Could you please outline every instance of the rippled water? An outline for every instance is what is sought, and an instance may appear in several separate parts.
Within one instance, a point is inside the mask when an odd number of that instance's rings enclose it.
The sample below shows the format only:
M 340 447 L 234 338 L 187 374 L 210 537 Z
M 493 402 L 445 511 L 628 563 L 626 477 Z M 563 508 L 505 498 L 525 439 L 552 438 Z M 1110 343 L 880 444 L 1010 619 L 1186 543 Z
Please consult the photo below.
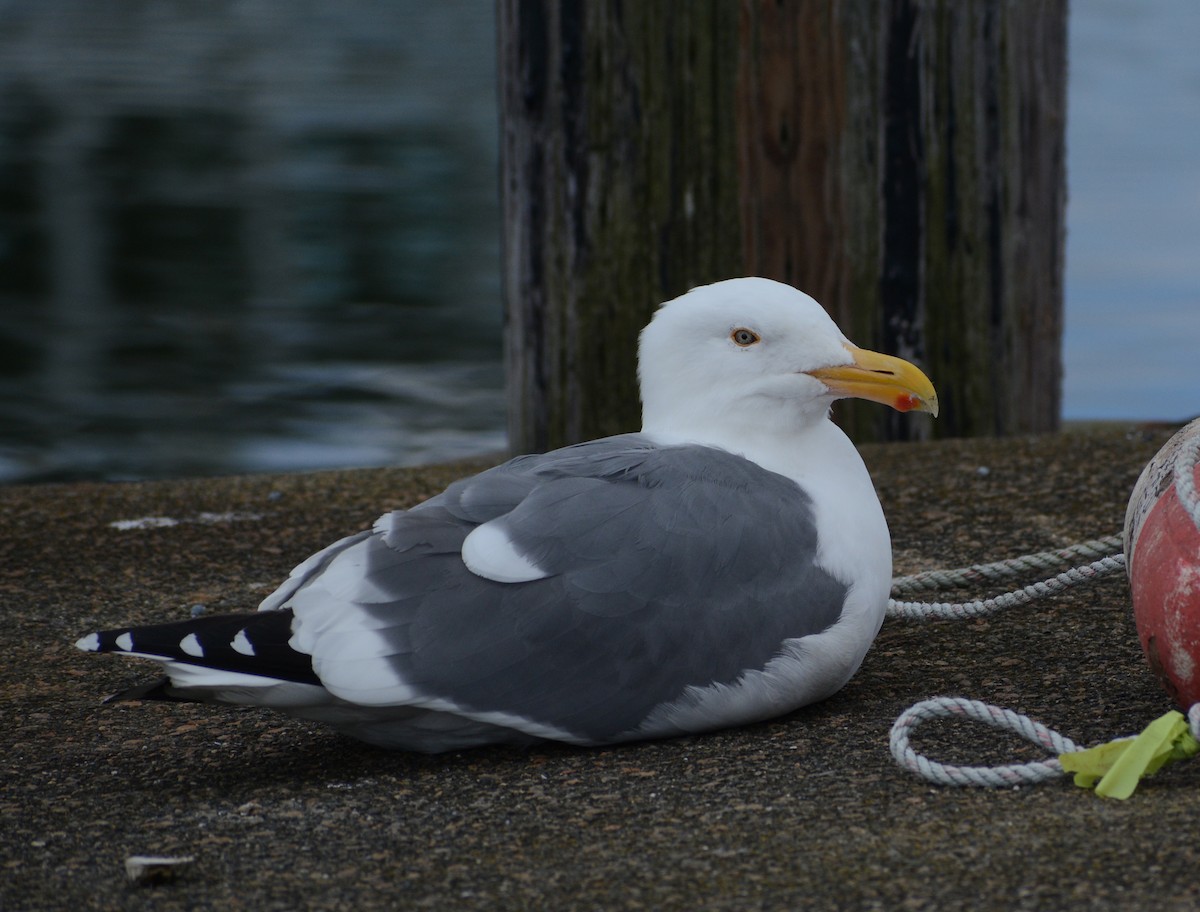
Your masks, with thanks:
M 0 6 L 0 481 L 151 477 L 414 463 L 501 449 L 504 445 L 500 325 L 493 20 L 469 0 L 432 4 L 378 0 L 331 6 L 312 3 L 123 7 L 98 20 L 90 0 L 12 0 Z M 1200 5 L 1180 0 L 1092 0 L 1072 5 L 1065 417 L 1173 419 L 1197 412 L 1200 212 L 1200 61 L 1190 46 L 1200 30 Z
M 98 18 L 89 0 L 27 1 L 0 5 L 0 412 L 0 480 L 152 477 L 424 462 L 501 449 L 505 446 L 501 364 L 493 26 L 473 2 L 366 2 L 119 7 Z

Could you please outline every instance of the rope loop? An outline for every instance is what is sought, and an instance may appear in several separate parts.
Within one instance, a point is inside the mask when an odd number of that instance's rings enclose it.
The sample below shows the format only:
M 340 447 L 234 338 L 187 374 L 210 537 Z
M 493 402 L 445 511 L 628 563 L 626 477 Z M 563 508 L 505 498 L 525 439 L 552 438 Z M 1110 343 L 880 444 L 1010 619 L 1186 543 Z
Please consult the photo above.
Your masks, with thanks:
M 961 787 L 1013 787 L 1043 782 L 1066 775 L 1056 755 L 1073 752 L 1079 749 L 1070 739 L 1024 715 L 976 700 L 954 697 L 936 697 L 915 704 L 898 717 L 892 727 L 890 737 L 890 751 L 900 766 L 934 784 Z M 1028 741 L 1053 752 L 1056 756 L 1050 759 L 994 766 L 961 766 L 934 761 L 912 749 L 910 742 L 911 732 L 925 720 L 945 717 L 971 719 L 1018 735 Z M 1200 713 L 1195 724 L 1200 725 Z

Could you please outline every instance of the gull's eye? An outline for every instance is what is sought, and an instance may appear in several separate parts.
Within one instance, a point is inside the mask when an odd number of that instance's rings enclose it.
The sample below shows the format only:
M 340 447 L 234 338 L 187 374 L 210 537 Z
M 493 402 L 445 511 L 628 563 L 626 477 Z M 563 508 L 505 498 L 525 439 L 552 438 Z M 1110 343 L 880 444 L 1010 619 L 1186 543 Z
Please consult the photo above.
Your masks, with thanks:
M 737 345 L 741 347 L 748 347 L 761 341 L 761 337 L 755 331 L 742 327 L 731 330 L 730 339 Z

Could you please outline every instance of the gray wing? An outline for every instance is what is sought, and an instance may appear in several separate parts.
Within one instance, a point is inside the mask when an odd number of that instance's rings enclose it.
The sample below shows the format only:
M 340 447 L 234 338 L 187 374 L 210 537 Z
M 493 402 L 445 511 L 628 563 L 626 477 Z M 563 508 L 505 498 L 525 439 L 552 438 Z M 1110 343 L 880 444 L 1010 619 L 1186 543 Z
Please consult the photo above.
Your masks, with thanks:
M 313 667 L 327 688 L 342 698 L 370 705 L 420 705 L 594 744 L 629 737 L 656 708 L 679 698 L 687 688 L 731 683 L 777 656 L 784 641 L 825 631 L 838 620 L 848 588 L 816 566 L 817 531 L 810 499 L 794 482 L 729 453 L 701 446 L 658 447 L 639 435 L 627 435 L 519 459 L 460 482 L 414 510 L 385 516 L 371 536 L 346 540 L 300 575 L 281 604 L 296 611 L 296 646 L 313 655 Z M 500 583 L 468 571 L 460 555 L 464 540 L 479 524 L 497 522 L 515 550 L 539 569 L 543 577 L 524 582 Z

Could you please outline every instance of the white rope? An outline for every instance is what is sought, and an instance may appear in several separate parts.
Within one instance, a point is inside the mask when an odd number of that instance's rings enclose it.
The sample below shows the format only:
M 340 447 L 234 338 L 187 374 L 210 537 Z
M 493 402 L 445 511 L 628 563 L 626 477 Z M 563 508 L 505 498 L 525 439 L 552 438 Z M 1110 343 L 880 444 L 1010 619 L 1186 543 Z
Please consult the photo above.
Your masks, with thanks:
M 890 751 L 899 765 L 929 782 L 943 786 L 997 788 L 1036 784 L 1066 775 L 1057 756 L 1078 751 L 1081 747 L 1056 731 L 1024 715 L 980 701 L 954 697 L 936 697 L 915 704 L 897 718 L 890 732 Z M 933 718 L 964 718 L 978 721 L 1015 734 L 1054 753 L 1055 757 L 1018 764 L 1006 764 L 994 766 L 962 766 L 934 761 L 914 750 L 910 743 L 911 733 L 923 722 Z M 1191 737 L 1200 742 L 1200 702 L 1187 709 L 1186 717 Z
M 1088 564 L 1070 568 L 1052 577 L 991 598 L 960 603 L 903 601 L 895 598 L 889 599 L 886 610 L 887 616 L 909 619 L 964 619 L 986 615 L 1001 609 L 1023 604 L 1058 593 L 1075 585 L 1092 581 L 1113 572 L 1126 569 L 1124 553 L 1110 553 Z M 1102 548 L 1121 549 L 1121 536 L 1110 536 L 1058 551 L 1044 552 L 1010 560 L 947 571 L 933 571 L 893 580 L 893 596 L 923 589 L 952 588 L 978 579 L 991 579 L 1013 575 L 1029 568 L 1044 569 L 1050 557 L 1056 558 L 1058 564 L 1082 554 L 1102 553 Z
M 1112 556 L 1123 549 L 1123 539 L 1119 534 L 1083 542 L 1061 549 L 1050 550 L 994 562 L 947 570 L 933 570 L 896 578 L 892 582 L 892 596 L 968 586 L 983 582 L 992 582 L 1037 570 L 1051 570 L 1081 558 L 1093 561 Z
M 975 700 L 951 697 L 937 697 L 917 703 L 899 716 L 891 728 L 890 747 L 892 755 L 902 767 L 935 784 L 949 786 L 1008 787 L 1037 783 L 1065 775 L 1056 755 L 1079 750 L 1074 742 L 1055 731 L 1021 714 Z M 936 762 L 913 750 L 910 745 L 910 734 L 921 722 L 940 717 L 968 718 L 1015 734 L 1054 753 L 1054 758 L 1024 763 L 993 766 L 961 766 Z
M 1188 709 L 1187 716 L 1190 732 L 1193 738 L 1200 742 L 1200 703 L 1195 703 Z
M 893 756 L 901 766 L 935 784 L 953 786 L 1008 787 L 1037 783 L 1065 775 L 1056 755 L 1077 750 L 1075 743 L 1026 716 L 989 704 L 964 698 L 936 697 L 913 705 L 893 723 L 889 744 Z M 1070 568 L 1050 578 L 994 597 L 962 603 L 929 603 L 889 599 L 886 616 L 910 619 L 963 619 L 975 617 L 1051 595 L 1126 567 L 1121 535 L 1114 535 L 1081 543 L 1065 548 L 952 570 L 930 571 L 893 579 L 892 596 L 922 591 L 936 591 L 1007 578 L 1034 570 L 1047 570 L 1080 558 L 1094 558 L 1090 563 Z M 1045 760 L 994 766 L 961 766 L 933 761 L 910 748 L 910 733 L 922 722 L 935 717 L 965 717 L 1011 732 L 1054 752 L 1055 757 Z M 1200 730 L 1200 707 L 1196 707 L 1196 730 Z
M 890 732 L 890 750 L 899 765 L 932 783 L 950 786 L 1011 787 L 1041 782 L 1066 775 L 1056 756 L 1080 750 L 1075 743 L 1031 718 L 981 701 L 951 697 L 936 697 L 915 704 L 897 718 Z M 893 579 L 893 597 L 920 591 L 935 591 L 1014 576 L 1032 569 L 1046 569 L 1081 557 L 1094 559 L 1088 564 L 1072 568 L 1050 579 L 992 598 L 959 604 L 888 601 L 888 617 L 923 618 L 964 618 L 977 616 L 1055 593 L 1125 567 L 1121 536 L 1108 536 L 1063 549 L 954 570 L 925 572 Z M 991 766 L 961 766 L 936 762 L 912 749 L 909 735 L 921 722 L 938 717 L 968 718 L 1014 733 L 1055 753 L 1055 757 L 1026 763 Z M 1200 433 L 1184 441 L 1173 465 L 1173 482 L 1178 501 L 1200 531 L 1200 504 L 1193 471 L 1200 458 Z M 1190 707 L 1186 713 L 1191 736 L 1200 742 L 1200 702 Z
M 1196 528 L 1200 531 L 1200 504 L 1195 487 L 1194 468 L 1200 458 L 1200 432 L 1184 441 L 1177 454 L 1173 469 L 1175 490 L 1180 504 L 1191 518 Z
M 909 619 L 965 619 L 986 615 L 1002 609 L 1028 603 L 1037 599 L 1057 594 L 1072 586 L 1091 581 L 1125 567 L 1125 555 L 1114 555 L 1086 565 L 1069 569 L 1051 578 L 990 598 L 961 603 L 927 603 L 890 599 L 887 606 L 887 616 Z

